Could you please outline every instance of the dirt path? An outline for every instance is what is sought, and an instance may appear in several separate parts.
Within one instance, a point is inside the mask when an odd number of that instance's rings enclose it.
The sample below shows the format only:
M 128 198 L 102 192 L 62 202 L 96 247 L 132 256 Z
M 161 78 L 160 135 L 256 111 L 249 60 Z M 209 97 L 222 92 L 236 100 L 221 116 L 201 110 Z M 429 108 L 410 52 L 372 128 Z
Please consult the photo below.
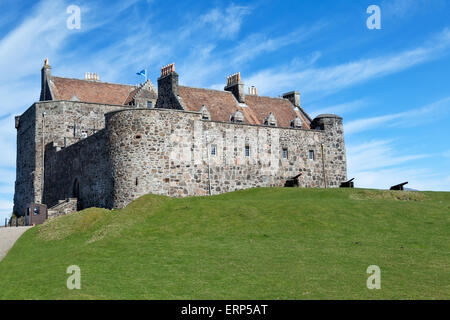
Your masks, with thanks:
M 3 227 L 1 228 L 0 229 L 0 261 L 1 261 L 20 236 L 27 230 L 32 227 L 9 227 L 5 228 Z

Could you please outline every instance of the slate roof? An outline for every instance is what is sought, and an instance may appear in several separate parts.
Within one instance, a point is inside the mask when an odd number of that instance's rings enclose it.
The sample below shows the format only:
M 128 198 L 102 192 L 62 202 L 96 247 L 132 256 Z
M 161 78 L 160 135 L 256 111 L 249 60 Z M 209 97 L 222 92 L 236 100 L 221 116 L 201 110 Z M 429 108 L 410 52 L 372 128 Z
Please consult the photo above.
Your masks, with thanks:
M 226 122 L 230 121 L 230 116 L 237 110 L 241 111 L 244 115 L 245 123 L 260 125 L 264 124 L 264 120 L 272 113 L 276 117 L 278 126 L 283 127 L 290 127 L 291 121 L 297 116 L 301 118 L 305 129 L 309 127 L 310 122 L 307 118 L 301 111 L 295 110 L 290 101 L 286 99 L 252 95 L 246 95 L 246 101 L 245 105 L 239 104 L 231 92 L 182 86 L 179 86 L 178 90 L 179 96 L 185 109 L 189 111 L 199 111 L 204 104 L 210 113 L 212 121 L 222 121 Z

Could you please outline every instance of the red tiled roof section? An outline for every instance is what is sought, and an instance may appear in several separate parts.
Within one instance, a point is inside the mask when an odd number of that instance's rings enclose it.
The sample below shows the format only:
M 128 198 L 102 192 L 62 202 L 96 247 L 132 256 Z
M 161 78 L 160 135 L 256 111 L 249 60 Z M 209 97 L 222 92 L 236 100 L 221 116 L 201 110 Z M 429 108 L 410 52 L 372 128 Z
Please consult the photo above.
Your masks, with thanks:
M 213 121 L 230 121 L 230 115 L 237 110 L 243 110 L 238 105 L 235 99 L 231 93 L 226 91 L 222 91 L 189 87 L 179 86 L 178 91 L 179 95 L 186 110 L 191 111 L 199 111 L 204 104 L 207 108 Z
M 95 103 L 123 105 L 132 91 L 136 89 L 136 86 L 91 81 L 85 80 L 73 79 L 57 77 L 51 77 L 53 100 L 71 100 L 75 95 L 79 101 Z
M 199 111 L 204 104 L 207 108 L 213 121 L 222 121 L 226 122 L 230 121 L 230 117 L 236 110 L 240 110 L 244 115 L 245 123 L 261 125 L 264 124 L 264 119 L 272 112 L 277 120 L 277 125 L 281 127 L 290 127 L 291 121 L 298 115 L 303 121 L 305 128 L 309 128 L 308 123 L 300 112 L 296 112 L 290 102 L 286 99 L 274 98 L 260 96 L 246 95 L 246 101 L 247 107 L 240 107 L 231 92 L 197 88 L 189 87 L 179 86 L 179 95 L 187 111 Z
M 246 111 L 254 114 L 252 115 L 258 119 L 258 124 L 263 124 L 265 119 L 271 112 L 275 117 L 277 121 L 277 126 L 282 127 L 290 127 L 292 120 L 299 116 L 303 123 L 304 128 L 309 128 L 308 123 L 298 110 L 298 112 L 294 111 L 294 107 L 289 100 L 280 98 L 274 98 L 263 96 L 250 95 L 246 95 L 245 100 L 248 107 L 248 111 L 244 109 L 244 116 Z

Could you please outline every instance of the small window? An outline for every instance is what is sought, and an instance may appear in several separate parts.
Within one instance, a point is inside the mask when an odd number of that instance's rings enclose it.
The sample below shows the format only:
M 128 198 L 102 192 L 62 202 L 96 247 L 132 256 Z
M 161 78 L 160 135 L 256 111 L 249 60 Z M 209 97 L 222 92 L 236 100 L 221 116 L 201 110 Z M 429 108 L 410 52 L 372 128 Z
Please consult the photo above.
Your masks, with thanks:
M 282 151 L 282 158 L 284 159 L 288 159 L 288 150 L 287 148 L 283 148 Z
M 309 160 L 314 160 L 315 159 L 314 152 L 315 151 L 311 150 L 309 152 Z
M 39 213 L 39 207 L 35 206 L 37 207 L 34 207 L 34 211 L 33 209 L 34 215 L 38 215 Z
M 152 101 L 147 101 L 147 108 L 153 108 L 153 104 Z
M 245 147 L 245 155 L 246 157 L 250 157 L 250 148 L 247 144 Z
M 215 156 L 216 154 L 217 149 L 216 151 L 217 148 L 216 145 L 211 145 L 211 156 Z

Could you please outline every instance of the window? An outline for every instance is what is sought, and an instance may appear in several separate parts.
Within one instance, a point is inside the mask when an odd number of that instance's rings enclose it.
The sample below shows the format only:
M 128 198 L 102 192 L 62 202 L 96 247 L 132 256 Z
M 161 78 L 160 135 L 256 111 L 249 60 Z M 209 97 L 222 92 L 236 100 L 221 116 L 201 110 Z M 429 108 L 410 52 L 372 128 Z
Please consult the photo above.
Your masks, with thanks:
M 247 144 L 245 147 L 245 155 L 246 157 L 250 157 L 250 148 Z
M 314 160 L 315 156 L 314 157 L 314 152 L 315 151 L 311 150 L 309 152 L 309 160 Z
M 34 215 L 38 215 L 40 212 L 39 211 L 39 207 L 35 206 L 33 211 L 34 213 Z
M 243 123 L 244 119 L 244 116 L 242 112 L 238 110 L 235 111 L 230 117 L 230 121 L 232 122 L 239 123 Z
M 200 111 L 202 115 L 202 120 L 210 120 L 210 114 L 208 110 L 204 104 L 201 109 L 200 110 Z
M 287 148 L 283 148 L 282 151 L 282 158 L 284 159 L 288 159 L 288 150 Z
M 147 108 L 153 108 L 153 104 L 152 101 L 147 101 Z
M 215 156 L 216 154 L 217 149 L 216 151 L 217 148 L 216 145 L 211 145 L 211 156 Z

